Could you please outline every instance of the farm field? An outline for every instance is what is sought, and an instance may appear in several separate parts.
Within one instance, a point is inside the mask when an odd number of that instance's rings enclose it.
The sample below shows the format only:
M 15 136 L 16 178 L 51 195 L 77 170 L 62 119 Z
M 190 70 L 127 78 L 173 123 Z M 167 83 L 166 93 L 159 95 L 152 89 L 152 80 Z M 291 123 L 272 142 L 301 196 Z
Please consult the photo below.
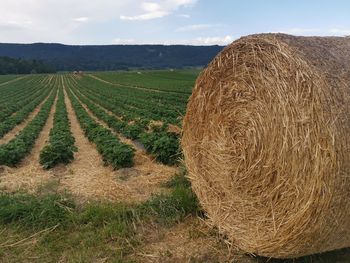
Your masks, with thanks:
M 186 105 L 199 71 L 194 70 L 156 71 L 143 71 L 17 76 L 0 76 L 0 262 L 252 262 L 346 262 L 350 256 L 349 249 L 305 258 L 295 261 L 276 261 L 248 256 L 227 244 L 217 230 L 209 227 L 204 223 L 205 215 L 191 189 L 181 162 L 180 140 L 182 117 L 185 113 Z

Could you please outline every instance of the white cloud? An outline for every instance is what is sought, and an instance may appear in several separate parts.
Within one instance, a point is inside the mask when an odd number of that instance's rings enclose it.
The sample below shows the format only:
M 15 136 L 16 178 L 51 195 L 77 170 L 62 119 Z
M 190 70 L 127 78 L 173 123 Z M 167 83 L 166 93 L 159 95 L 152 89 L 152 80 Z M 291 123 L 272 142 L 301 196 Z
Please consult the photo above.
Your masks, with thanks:
M 112 44 L 124 45 L 133 44 L 137 44 L 137 41 L 134 39 L 127 39 L 115 38 L 114 40 L 113 38 Z
M 206 24 L 192 24 L 194 25 L 189 25 L 177 28 L 175 31 L 176 32 L 181 32 L 196 31 L 204 29 L 207 29 L 215 26 L 216 25 Z
M 115 12 L 130 9 L 130 2 L 134 2 L 137 0 L 101 0 L 97 1 L 77 0 L 62 0 L 58 1 L 36 0 L 1 0 L 0 17 L 0 25 L 1 31 L 0 38 L 0 42 L 17 42 L 21 43 L 36 42 L 55 42 L 76 43 L 77 36 L 74 32 L 85 25 L 87 21 L 93 20 L 97 22 L 109 21 L 113 19 L 117 19 L 119 15 Z
M 192 17 L 188 14 L 180 14 L 177 16 L 184 18 L 189 18 Z
M 142 44 L 153 44 L 174 45 L 206 45 L 204 46 L 213 45 L 225 45 L 230 44 L 234 40 L 236 39 L 232 36 L 228 35 L 224 36 L 210 37 L 199 37 L 191 39 L 183 40 L 176 40 L 148 41 L 143 41 L 132 39 L 126 39 L 116 38 L 112 40 L 112 44 L 137 44 L 135 45 Z
M 22 22 L 11 20 L 13 21 L 0 21 L 0 29 L 2 30 L 6 30 L 10 31 L 15 30 L 15 31 L 20 30 L 24 30 L 28 28 L 30 26 L 31 22 L 32 21 L 20 21 Z
M 335 27 L 333 28 L 324 29 L 318 28 L 293 28 L 285 30 L 275 31 L 273 32 L 277 32 L 295 35 L 315 36 L 343 36 L 350 35 L 350 28 L 339 28 Z
M 128 16 L 130 15 L 120 15 L 120 19 L 122 20 L 131 21 L 141 21 L 150 20 L 158 18 L 161 18 L 169 15 L 178 9 L 182 7 L 185 7 L 193 5 L 198 1 L 196 0 L 164 0 L 166 1 L 152 2 L 142 2 L 141 5 L 141 14 Z
M 343 28 L 332 28 L 328 31 L 332 34 L 342 36 L 350 35 L 350 28 L 347 29 Z
M 72 19 L 74 20 L 72 21 L 79 22 L 86 22 L 90 19 L 87 17 L 77 17 Z
M 121 15 L 120 18 L 121 20 L 132 21 L 153 20 L 151 19 L 161 18 L 168 15 L 169 13 L 170 12 L 161 11 L 157 11 L 155 12 L 145 13 L 145 14 L 134 16 L 127 16 Z
M 198 45 L 226 45 L 231 43 L 234 39 L 232 36 L 228 35 L 220 37 L 199 37 L 194 40 L 193 44 Z
M 283 31 L 283 33 L 292 34 L 307 34 L 320 32 L 321 30 L 317 28 L 293 28 Z

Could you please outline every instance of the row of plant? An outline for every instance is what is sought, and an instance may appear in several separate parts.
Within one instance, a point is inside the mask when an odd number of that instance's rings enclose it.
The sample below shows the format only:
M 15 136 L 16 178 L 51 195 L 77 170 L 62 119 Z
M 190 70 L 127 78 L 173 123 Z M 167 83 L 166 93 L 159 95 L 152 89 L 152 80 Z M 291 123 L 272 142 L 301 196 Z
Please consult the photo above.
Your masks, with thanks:
M 98 151 L 101 155 L 106 165 L 111 165 L 115 169 L 126 167 L 132 167 L 134 163 L 134 149 L 129 145 L 123 143 L 108 129 L 99 124 L 91 117 L 73 94 L 68 88 L 67 92 L 77 117 L 80 124 L 84 132 L 88 139 L 96 145 Z
M 71 132 L 70 127 L 67 110 L 65 102 L 63 90 L 62 85 L 59 89 L 58 96 L 54 118 L 54 122 L 53 127 L 50 132 L 49 141 L 47 145 L 41 150 L 40 157 L 40 164 L 46 169 L 52 168 L 58 164 L 67 164 L 74 159 L 74 152 L 78 151 L 75 145 L 75 140 Z
M 74 93 L 79 100 L 99 119 L 108 125 L 112 129 L 116 132 L 121 134 L 130 139 L 138 139 L 140 133 L 148 126 L 148 121 L 142 122 L 139 120 L 130 124 L 126 121 L 122 119 L 117 118 L 108 113 L 102 108 L 97 104 L 93 102 L 87 97 L 81 93 L 76 89 L 74 89 Z
M 50 96 L 43 105 L 38 113 L 18 135 L 6 144 L 0 145 L 0 165 L 15 166 L 29 153 L 47 120 L 50 113 L 51 108 L 54 102 L 56 96 L 57 90 L 55 87 Z
M 7 118 L 2 122 L 0 124 L 0 138 L 3 138 L 2 137 L 16 126 L 24 121 L 30 114 L 40 103 L 44 101 L 46 97 L 48 97 L 49 94 L 52 89 L 47 87 L 41 95 L 35 98 L 34 99 L 33 97 L 31 101 L 26 101 L 27 104 L 23 104 L 25 105 L 18 111 L 13 115 Z
M 26 89 L 22 91 L 16 87 L 13 87 L 13 90 L 17 93 L 11 97 L 3 98 L 0 93 L 0 97 L 4 100 L 0 102 L 0 122 L 4 120 L 9 116 L 10 116 L 19 110 L 41 94 L 45 89 L 48 85 L 35 84 L 35 86 L 26 86 L 25 85 Z
M 8 85 L 2 86 L 1 85 L 0 92 L 0 102 L 2 106 L 4 102 L 5 103 L 6 103 L 13 98 L 16 98 L 28 96 L 25 94 L 28 93 L 32 92 L 32 89 L 38 86 L 40 86 L 40 80 L 49 78 L 47 77 L 33 77 L 33 78 L 26 79 L 28 78 L 23 78 L 7 84 Z
M 106 88 L 106 86 L 93 86 L 89 85 L 85 86 L 84 84 L 79 82 L 75 84 L 78 89 L 92 97 L 97 97 L 108 102 L 118 108 L 119 115 L 122 115 L 124 119 L 129 120 L 134 120 L 135 118 L 139 118 L 159 121 L 166 122 L 178 125 L 180 124 L 179 117 L 181 114 L 174 109 L 167 108 L 166 106 L 161 103 L 152 102 L 147 100 L 147 98 L 139 98 L 133 97 L 136 89 L 129 89 L 129 95 L 126 97 L 113 88 Z M 168 105 L 176 105 L 174 104 L 168 103 Z
M 178 117 L 184 114 L 185 106 L 186 108 L 187 96 L 182 102 L 171 99 L 172 94 L 157 92 L 146 90 L 124 87 L 112 86 L 92 78 L 84 77 L 77 81 L 80 87 L 93 95 L 97 95 L 102 96 L 109 100 L 112 103 L 119 105 L 120 108 L 126 112 L 125 115 L 129 112 L 133 112 L 140 116 L 148 117 L 154 120 L 158 120 L 175 124 L 181 124 Z
M 168 125 L 164 124 L 160 126 L 151 125 L 148 119 L 136 119 L 131 122 L 129 122 L 110 114 L 105 111 L 107 109 L 114 113 L 117 109 L 110 104 L 106 107 L 106 100 L 100 100 L 96 97 L 84 96 L 86 95 L 82 93 L 75 87 L 75 93 L 81 102 L 82 101 L 95 116 L 107 124 L 112 129 L 117 132 L 122 134 L 126 137 L 141 142 L 145 147 L 148 153 L 152 154 L 158 161 L 164 164 L 169 164 L 171 165 L 177 163 L 181 154 L 178 134 L 168 131 Z
M 191 94 L 192 88 L 197 77 L 200 71 L 197 70 L 153 70 L 149 71 L 141 71 L 119 72 L 106 72 L 96 73 L 95 75 L 100 78 L 109 82 L 117 84 L 140 87 L 147 89 L 154 90 L 158 90 L 163 92 L 167 92 Z

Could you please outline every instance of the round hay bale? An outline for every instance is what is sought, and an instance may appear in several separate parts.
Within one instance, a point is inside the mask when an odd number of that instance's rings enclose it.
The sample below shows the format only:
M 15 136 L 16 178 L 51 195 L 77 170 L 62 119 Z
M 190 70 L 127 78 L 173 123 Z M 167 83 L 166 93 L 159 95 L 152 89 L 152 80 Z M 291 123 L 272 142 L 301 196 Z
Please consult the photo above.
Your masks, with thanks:
M 194 190 L 213 225 L 217 226 L 235 245 L 247 252 L 263 256 L 279 258 L 290 258 L 342 248 L 350 246 L 350 38 L 334 37 L 297 37 L 281 34 L 261 34 L 241 38 L 225 48 L 198 77 L 184 117 L 182 143 L 184 158 Z

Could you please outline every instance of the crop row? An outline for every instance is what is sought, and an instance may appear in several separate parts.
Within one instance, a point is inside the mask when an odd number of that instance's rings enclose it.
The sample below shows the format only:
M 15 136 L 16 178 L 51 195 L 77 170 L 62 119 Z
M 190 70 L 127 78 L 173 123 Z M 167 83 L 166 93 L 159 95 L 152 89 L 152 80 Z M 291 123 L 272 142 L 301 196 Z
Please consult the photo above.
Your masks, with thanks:
M 90 96 L 86 95 L 79 90 L 78 91 L 75 85 L 75 93 L 79 99 L 79 100 L 83 102 L 95 116 L 107 124 L 112 129 L 117 132 L 122 134 L 126 137 L 131 139 L 140 141 L 145 147 L 148 153 L 152 154 L 159 161 L 165 164 L 173 164 L 178 161 L 180 154 L 179 138 L 177 134 L 167 131 L 167 126 L 166 124 L 160 127 L 154 126 L 150 126 L 148 120 L 136 119 L 129 123 L 129 122 L 110 114 L 106 112 L 106 109 L 116 114 L 118 110 L 112 103 L 106 103 L 106 100 L 99 99 L 97 96 Z
M 87 112 L 70 90 L 71 89 L 67 89 L 67 92 L 77 117 L 80 124 L 84 132 L 88 139 L 96 145 L 98 151 L 101 155 L 105 164 L 111 165 L 115 169 L 125 167 L 129 167 L 133 166 L 134 162 L 134 149 L 129 145 L 122 143 L 112 132 L 96 122 Z
M 52 106 L 56 96 L 57 90 L 55 87 L 47 101 L 44 103 L 39 112 L 19 134 L 14 138 L 6 144 L 0 145 L 0 165 L 15 166 L 29 153 L 47 120 Z
M 136 114 L 143 117 L 175 124 L 179 124 L 178 116 L 184 114 L 184 110 L 186 103 L 186 101 L 181 102 L 171 99 L 172 94 L 169 94 L 125 87 L 112 86 L 89 77 L 84 77 L 77 81 L 81 88 L 91 93 L 102 96 L 114 103 L 119 105 L 119 107 L 125 111 L 124 115 L 131 114 Z
M 0 101 L 1 105 L 8 102 L 8 101 L 13 99 L 14 98 L 18 98 L 23 97 L 24 99 L 27 95 L 25 94 L 31 93 L 34 88 L 40 86 L 40 80 L 49 78 L 47 77 L 34 77 L 29 79 L 25 78 L 24 78 L 8 84 L 5 86 L 1 86 L 0 91 Z
M 51 90 L 52 89 L 46 89 L 41 95 L 35 98 L 31 98 L 31 101 L 25 101 L 22 108 L 13 115 L 9 117 L 4 121 L 0 123 L 0 138 L 2 138 L 5 134 L 11 130 L 17 125 L 24 121 L 29 115 L 49 94 Z
M 144 102 L 145 99 L 137 98 L 126 98 L 119 93 L 114 87 L 109 89 L 104 86 L 91 86 L 91 84 L 86 86 L 82 83 L 77 83 L 76 85 L 84 94 L 88 94 L 93 97 L 97 97 L 110 103 L 118 107 L 118 111 L 121 116 L 122 114 L 124 118 L 130 120 L 134 120 L 135 118 L 139 118 L 153 120 L 157 120 L 170 123 L 177 123 L 180 121 L 178 119 L 179 113 L 172 109 L 168 109 L 163 105 L 158 103 L 154 103 L 150 101 Z M 129 93 L 131 94 L 135 91 L 131 90 Z M 132 95 L 128 96 L 132 97 Z
M 21 91 L 21 89 L 13 88 L 16 92 L 16 94 L 10 97 L 5 98 L 1 97 L 3 101 L 0 104 L 0 122 L 4 120 L 29 103 L 37 97 L 44 91 L 47 86 L 47 85 L 34 84 L 36 85 L 34 86 L 25 86 L 26 88 L 25 90 Z
M 195 80 L 198 74 L 197 70 L 188 71 L 190 70 L 183 71 L 179 70 L 172 71 L 166 70 L 153 70 L 151 71 L 142 71 L 137 72 L 133 71 L 129 72 L 97 73 L 96 76 L 104 80 L 114 83 L 131 86 L 141 87 L 146 89 L 163 91 L 164 92 L 181 93 L 186 94 L 189 96 L 194 85 Z
M 64 98 L 64 96 L 62 85 L 59 89 L 58 96 L 54 118 L 54 123 L 52 128 L 50 131 L 49 143 L 41 150 L 40 157 L 40 163 L 44 168 L 48 169 L 53 167 L 60 163 L 67 164 L 74 159 L 74 153 L 77 149 L 74 144 L 75 140 L 71 132 L 70 127 L 67 110 Z

